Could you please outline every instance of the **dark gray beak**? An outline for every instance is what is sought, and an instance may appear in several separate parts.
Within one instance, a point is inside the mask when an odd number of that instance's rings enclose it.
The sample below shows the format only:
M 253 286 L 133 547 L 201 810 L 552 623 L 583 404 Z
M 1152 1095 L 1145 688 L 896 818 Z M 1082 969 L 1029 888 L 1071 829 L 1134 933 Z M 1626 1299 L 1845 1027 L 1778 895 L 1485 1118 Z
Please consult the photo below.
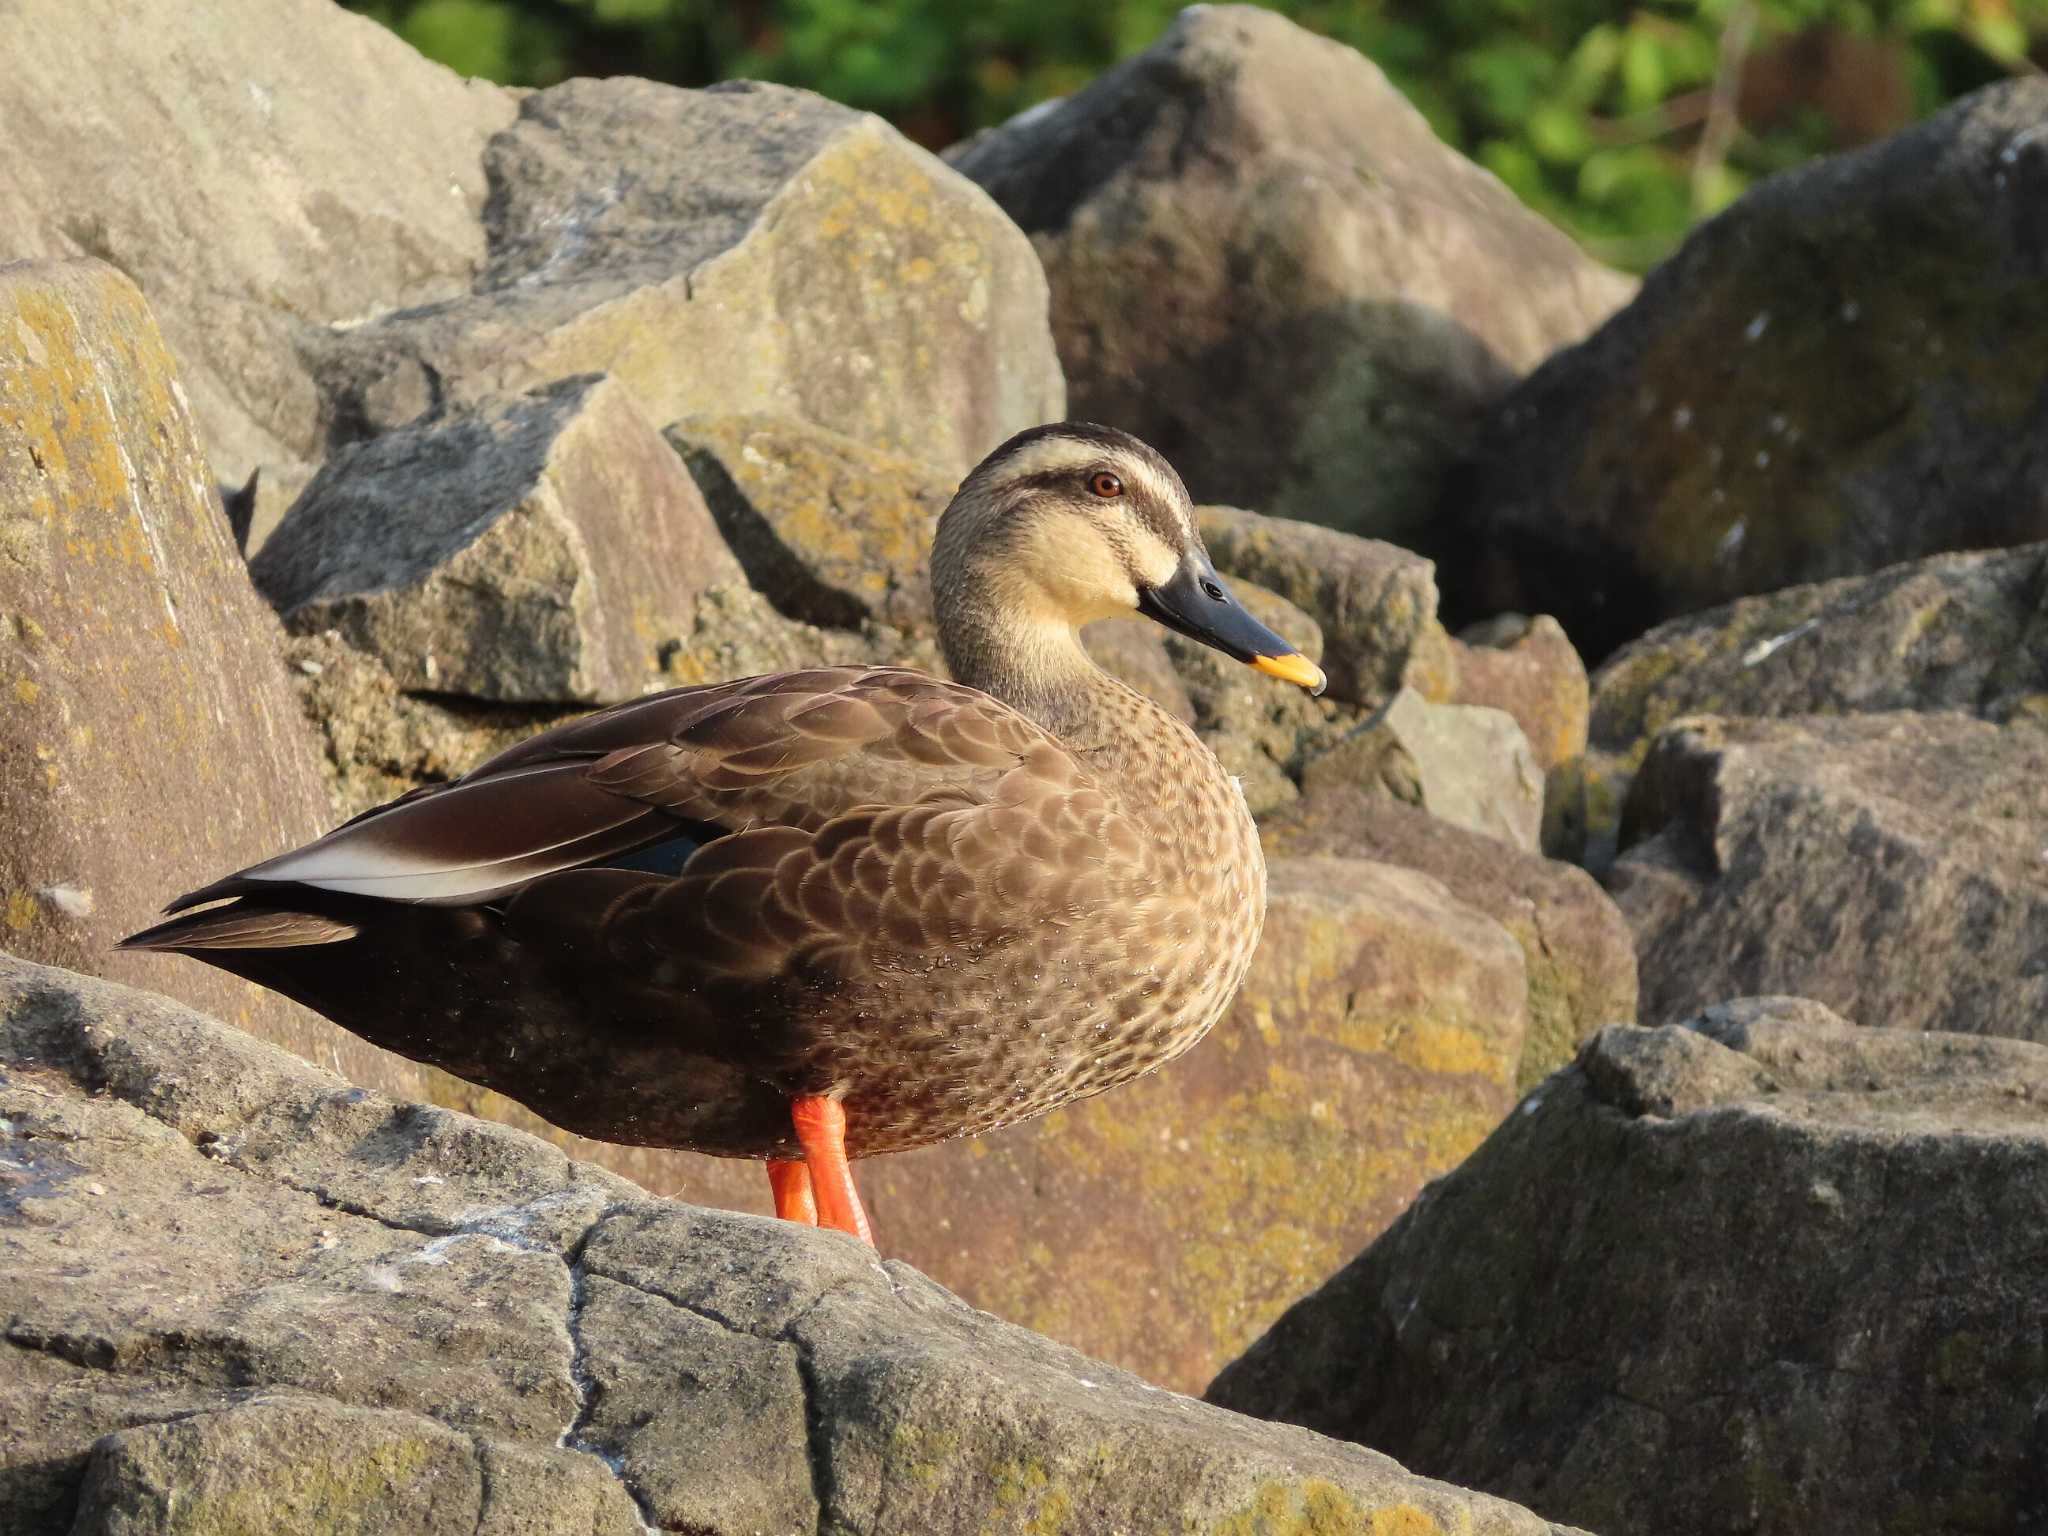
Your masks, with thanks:
M 1173 630 L 1212 647 L 1259 670 L 1320 695 L 1327 684 L 1323 671 L 1255 618 L 1228 592 L 1206 559 L 1194 555 L 1184 559 L 1171 580 L 1159 586 L 1139 588 L 1138 612 Z

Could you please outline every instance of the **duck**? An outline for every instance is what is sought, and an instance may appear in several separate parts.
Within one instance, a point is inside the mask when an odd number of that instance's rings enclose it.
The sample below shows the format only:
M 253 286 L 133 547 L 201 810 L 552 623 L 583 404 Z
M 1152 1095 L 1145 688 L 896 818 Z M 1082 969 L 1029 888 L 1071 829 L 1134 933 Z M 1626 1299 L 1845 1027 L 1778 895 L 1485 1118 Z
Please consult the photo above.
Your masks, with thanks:
M 656 692 L 543 730 L 450 782 L 419 788 L 297 847 L 179 896 L 122 948 L 180 953 L 282 993 L 376 1044 L 509 1096 L 559 1127 L 594 1139 L 764 1161 L 778 1216 L 874 1239 L 851 1162 L 991 1131 L 1129 1082 L 1184 1053 L 1211 1029 L 1243 981 L 1265 919 L 1264 855 L 1240 786 L 1188 725 L 1090 660 L 1079 631 L 1094 620 L 1140 615 L 1285 683 L 1321 693 L 1323 671 L 1248 612 L 1215 571 L 1182 480 L 1162 454 L 1117 428 L 1067 420 L 1015 434 L 969 472 L 937 523 L 929 567 L 944 678 L 898 666 L 826 666 Z

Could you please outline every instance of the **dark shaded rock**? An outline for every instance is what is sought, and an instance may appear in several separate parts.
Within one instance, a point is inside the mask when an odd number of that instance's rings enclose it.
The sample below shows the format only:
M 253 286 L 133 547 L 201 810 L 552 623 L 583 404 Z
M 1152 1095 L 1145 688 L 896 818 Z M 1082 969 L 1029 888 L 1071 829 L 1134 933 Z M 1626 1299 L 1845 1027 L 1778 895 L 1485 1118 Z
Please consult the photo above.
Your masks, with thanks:
M 1431 512 L 1441 471 L 1463 445 L 1477 414 L 1523 370 L 1594 325 L 1630 292 L 1630 281 L 1597 266 L 1484 172 L 1446 148 L 1375 66 L 1356 53 L 1252 6 L 1190 7 L 1158 43 L 1061 103 L 1036 109 L 950 153 L 1033 238 L 1053 288 L 1053 321 L 1076 415 L 1120 424 L 1162 449 L 1198 496 L 1398 539 Z
M 696 629 L 698 600 L 709 590 L 744 579 L 692 479 L 622 386 L 604 377 L 581 377 L 426 420 L 344 450 L 324 466 L 249 566 L 255 581 L 296 631 L 339 630 L 353 646 L 380 659 L 398 687 L 518 703 L 613 702 L 638 695 L 663 655 Z
M 933 630 L 928 559 L 937 521 L 953 494 L 957 479 L 915 459 L 866 447 L 850 438 L 796 421 L 762 416 L 689 417 L 666 428 L 751 584 L 792 619 L 847 629 L 873 619 L 905 632 L 929 633 Z
M 383 26 L 320 0 L 210 0 L 200 28 L 187 7 L 132 6 L 120 0 L 35 0 L 11 8 L 6 69 L 0 95 L 0 258 L 97 256 L 118 267 L 141 287 L 162 325 L 212 464 L 223 482 L 240 487 L 257 464 L 314 457 L 324 432 L 322 396 L 298 354 L 310 338 L 392 308 L 427 304 L 465 292 L 486 258 L 484 143 L 515 116 L 514 94 L 425 60 Z
M 1596 659 L 1666 618 L 1741 595 L 1868 571 L 1940 550 L 2014 544 L 2047 536 L 2048 296 L 2048 82 L 2031 78 L 1988 87 L 1922 124 L 1870 148 L 1773 177 L 1699 230 L 1647 280 L 1638 298 L 1582 345 L 1555 356 L 1496 408 L 1425 552 L 1440 554 L 1445 585 L 1461 612 L 1551 611 Z
M 572 81 L 521 97 L 516 121 L 492 139 L 482 159 L 492 193 L 484 214 L 490 259 L 467 296 L 381 316 L 322 339 L 316 363 L 339 433 L 356 436 L 401 426 L 431 406 L 472 402 L 574 374 L 609 372 L 628 388 L 651 421 L 748 412 L 796 417 L 961 474 L 1012 431 L 1063 415 L 1064 388 L 1047 323 L 1045 280 L 1026 240 L 979 191 L 877 119 L 787 87 L 737 82 L 698 92 L 624 78 Z
M 1523 1050 L 1528 984 L 1521 952 L 1500 926 L 1425 875 L 1351 858 L 1273 858 L 1267 925 L 1245 987 L 1207 1041 L 1155 1074 L 1104 1096 L 988 1137 L 864 1163 L 859 1171 L 885 1245 L 980 1305 L 1177 1389 L 1194 1389 L 1303 1290 L 1384 1227 L 1427 1181 L 1454 1166 L 1508 1111 Z
M 232 541 L 186 399 L 144 298 L 126 277 L 95 261 L 0 266 L 0 566 L 0 694 L 7 702 L 0 757 L 0 932 L 12 952 L 158 987 L 310 1057 L 338 1063 L 355 1076 L 417 1094 L 424 1081 L 416 1070 L 275 995 L 167 956 L 112 953 L 115 940 L 150 923 L 168 897 L 318 834 L 328 824 L 316 749 L 294 706 L 277 653 L 281 638 Z
M 2048 712 L 2048 546 L 2032 545 L 2012 550 L 1935 556 L 1872 574 L 1763 594 L 1671 621 L 1615 652 L 1595 675 L 1586 784 L 1587 861 L 1602 867 L 1610 861 L 1628 785 L 1659 730 L 1684 715 L 1777 716 L 1908 711 L 1958 711 L 1996 720 Z
M 1354 788 L 1419 807 L 1446 821 L 1532 852 L 1541 846 L 1545 779 L 1515 718 L 1501 710 L 1475 706 L 1430 703 L 1411 688 L 1403 688 L 1386 706 L 1303 762 L 1301 786 L 1308 792 Z
M 1331 698 L 1368 706 L 1378 706 L 1406 685 L 1433 699 L 1448 698 L 1456 684 L 1456 656 L 1436 617 L 1438 599 L 1431 563 L 1395 546 L 1302 522 L 1224 507 L 1207 506 L 1197 509 L 1204 541 L 1220 571 L 1272 590 L 1312 616 L 1321 630 Z
M 1261 841 L 1270 857 L 1326 855 L 1373 860 L 1419 871 L 1442 882 L 1452 896 L 1497 921 L 1523 948 L 1528 984 L 1526 1039 L 1515 1078 L 1522 1093 L 1570 1060 L 1584 1040 L 1604 1025 L 1637 1018 L 1638 972 L 1632 932 L 1613 902 L 1589 875 L 1574 866 L 1504 847 L 1497 839 L 1453 825 L 1413 806 L 1350 788 L 1311 792 L 1261 820 Z
M 1659 737 L 1631 789 L 1609 887 L 1636 932 L 1644 1018 L 1657 1023 L 1684 1017 L 1718 998 L 1767 991 L 1812 997 L 1871 1027 L 1964 1031 L 2048 1041 L 2048 731 L 2030 723 L 2003 727 L 1957 715 L 1899 713 L 1778 720 L 1701 717 L 1675 724 Z
M 610 1535 L 640 1521 L 717 1536 L 820 1530 L 897 1533 L 1058 1525 L 1074 1530 L 1453 1529 L 1494 1536 L 1554 1529 L 1510 1505 L 1409 1476 L 1387 1458 L 1177 1398 L 974 1310 L 847 1237 L 658 1201 L 519 1132 L 359 1090 L 164 999 L 0 956 L 0 1434 L 0 1527 L 13 1536 L 101 1536 L 145 1530 L 420 1531 L 426 1536 Z
M 2014 1041 L 1853 1028 L 1810 1001 L 1756 998 L 1714 1009 L 1687 1027 L 1608 1029 L 1366 1252 L 1293 1310 L 1209 1389 L 1212 1401 L 1377 1446 L 1437 1475 L 1469 1482 L 1611 1535 L 1892 1529 L 1949 1534 L 2037 1529 L 2048 1512 L 2040 1466 L 2048 1272 L 2039 1250 L 2048 1219 L 2048 1050 Z

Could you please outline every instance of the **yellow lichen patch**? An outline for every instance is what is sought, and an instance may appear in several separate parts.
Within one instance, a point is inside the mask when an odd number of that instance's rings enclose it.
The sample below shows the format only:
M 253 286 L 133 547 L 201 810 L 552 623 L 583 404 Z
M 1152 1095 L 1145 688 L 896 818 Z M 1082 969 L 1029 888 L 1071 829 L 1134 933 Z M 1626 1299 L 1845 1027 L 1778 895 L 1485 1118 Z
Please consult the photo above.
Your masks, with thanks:
M 1250 1505 L 1207 1527 L 1208 1536 L 1369 1536 L 1442 1536 L 1442 1527 L 1425 1511 L 1406 1502 L 1369 1511 L 1354 1495 L 1330 1481 L 1310 1478 L 1297 1485 L 1273 1481 L 1260 1486 Z
M 14 691 L 18 700 L 23 703 L 34 703 L 40 694 L 40 685 L 27 677 L 16 680 Z
M 9 892 L 6 905 L 5 920 L 8 927 L 17 932 L 27 929 L 33 924 L 38 914 L 38 906 L 28 891 L 18 889 Z
M 1426 1512 L 1412 1505 L 1399 1505 L 1373 1512 L 1371 1528 L 1372 1536 L 1437 1536 L 1441 1529 L 1437 1522 Z
M 1475 1031 L 1422 1015 L 1403 1016 L 1385 1013 L 1361 1013 L 1346 1018 L 1335 1033 L 1338 1042 L 1353 1050 L 1384 1053 L 1426 1072 L 1445 1074 L 1471 1073 L 1497 1079 L 1506 1060 L 1496 1041 Z

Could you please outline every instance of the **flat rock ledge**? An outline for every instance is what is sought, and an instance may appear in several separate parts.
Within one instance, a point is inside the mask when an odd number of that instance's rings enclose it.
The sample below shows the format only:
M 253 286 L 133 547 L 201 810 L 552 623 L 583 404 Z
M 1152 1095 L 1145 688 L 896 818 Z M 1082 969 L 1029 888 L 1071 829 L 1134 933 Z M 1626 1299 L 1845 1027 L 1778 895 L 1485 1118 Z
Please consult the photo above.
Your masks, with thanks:
M 919 1274 L 838 1235 L 663 1201 L 528 1134 L 361 1089 L 155 995 L 0 955 L 0 1529 L 18 1536 L 176 1531 L 512 1533 L 1065 1531 L 1515 1533 L 1559 1531 L 1520 1507 L 1410 1475 L 1386 1456 L 1172 1395 L 969 1307 Z

